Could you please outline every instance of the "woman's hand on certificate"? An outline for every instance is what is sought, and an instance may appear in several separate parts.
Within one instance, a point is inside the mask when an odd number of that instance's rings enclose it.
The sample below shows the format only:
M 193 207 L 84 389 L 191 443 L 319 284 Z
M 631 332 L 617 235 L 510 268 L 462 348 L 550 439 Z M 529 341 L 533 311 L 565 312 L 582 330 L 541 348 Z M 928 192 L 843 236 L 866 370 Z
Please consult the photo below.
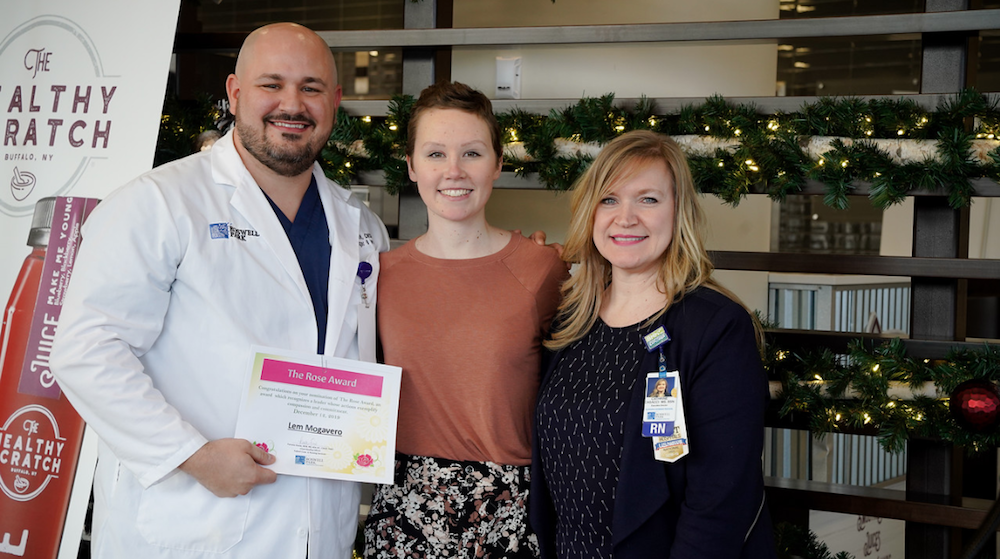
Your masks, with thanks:
M 218 497 L 234 497 L 247 494 L 255 485 L 274 483 L 277 473 L 261 466 L 274 463 L 275 457 L 245 439 L 219 439 L 207 443 L 180 465 L 179 469 L 187 473 Z

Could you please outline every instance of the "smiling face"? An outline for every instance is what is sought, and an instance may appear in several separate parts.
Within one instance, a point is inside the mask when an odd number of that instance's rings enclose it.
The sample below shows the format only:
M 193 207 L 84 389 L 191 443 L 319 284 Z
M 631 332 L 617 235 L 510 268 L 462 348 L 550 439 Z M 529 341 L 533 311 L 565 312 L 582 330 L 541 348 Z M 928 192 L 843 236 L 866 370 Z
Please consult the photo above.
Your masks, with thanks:
M 673 179 L 662 159 L 646 163 L 636 162 L 643 166 L 600 200 L 594 213 L 593 242 L 599 252 L 611 265 L 613 278 L 625 275 L 640 275 L 657 274 L 661 261 L 673 237 L 675 206 Z
M 664 396 L 666 393 L 667 385 L 667 381 L 664 379 L 658 379 L 654 387 L 653 392 L 653 396 Z
M 228 76 L 227 87 L 231 110 L 235 116 L 237 148 L 250 168 L 247 156 L 281 176 L 297 176 L 308 172 L 330 135 L 341 96 L 332 55 L 324 42 L 310 30 L 291 24 L 280 24 L 263 28 L 251 34 L 241 51 L 235 74 Z
M 484 217 L 486 204 L 492 191 L 493 182 L 500 176 L 501 164 L 494 151 L 489 127 L 479 116 L 459 109 L 435 109 L 425 110 L 420 116 L 412 155 L 407 156 L 407 165 L 410 179 L 417 183 L 420 196 L 427 207 L 429 220 L 444 220 L 452 222 L 466 222 Z

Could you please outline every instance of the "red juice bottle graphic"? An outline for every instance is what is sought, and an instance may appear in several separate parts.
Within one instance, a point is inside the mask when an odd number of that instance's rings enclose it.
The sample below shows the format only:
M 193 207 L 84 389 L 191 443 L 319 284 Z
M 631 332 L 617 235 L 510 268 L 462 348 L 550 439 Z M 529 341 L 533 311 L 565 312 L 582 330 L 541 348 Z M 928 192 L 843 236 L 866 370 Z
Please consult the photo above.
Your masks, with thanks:
M 23 263 L 3 315 L 3 323 L 0 332 L 0 503 L 0 559 L 15 557 L 46 559 L 57 556 L 83 435 L 84 423 L 62 393 L 48 369 L 48 359 L 64 291 L 75 255 L 80 223 L 96 202 L 87 198 L 43 198 L 36 205 L 28 240 L 32 250 Z M 50 239 L 61 239 L 58 247 L 50 246 Z

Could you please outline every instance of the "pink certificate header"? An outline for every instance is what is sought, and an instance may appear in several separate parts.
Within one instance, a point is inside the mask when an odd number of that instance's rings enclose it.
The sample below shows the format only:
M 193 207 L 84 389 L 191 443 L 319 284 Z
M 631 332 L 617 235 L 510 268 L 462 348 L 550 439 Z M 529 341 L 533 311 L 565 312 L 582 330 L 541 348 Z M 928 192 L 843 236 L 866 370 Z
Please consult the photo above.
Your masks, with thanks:
M 377 375 L 372 375 L 289 362 L 280 361 L 271 359 L 264 359 L 262 365 L 261 380 L 302 386 L 375 397 L 381 397 L 383 378 Z

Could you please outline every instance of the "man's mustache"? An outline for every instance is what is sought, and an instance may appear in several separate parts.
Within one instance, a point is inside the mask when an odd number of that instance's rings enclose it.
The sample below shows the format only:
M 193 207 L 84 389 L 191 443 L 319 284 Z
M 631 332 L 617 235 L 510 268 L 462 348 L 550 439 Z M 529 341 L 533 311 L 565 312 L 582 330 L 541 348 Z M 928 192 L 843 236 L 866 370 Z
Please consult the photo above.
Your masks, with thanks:
M 299 114 L 293 115 L 286 113 L 270 115 L 265 117 L 265 121 L 272 121 L 299 122 L 307 124 L 311 126 L 315 126 L 315 120 L 304 114 Z

